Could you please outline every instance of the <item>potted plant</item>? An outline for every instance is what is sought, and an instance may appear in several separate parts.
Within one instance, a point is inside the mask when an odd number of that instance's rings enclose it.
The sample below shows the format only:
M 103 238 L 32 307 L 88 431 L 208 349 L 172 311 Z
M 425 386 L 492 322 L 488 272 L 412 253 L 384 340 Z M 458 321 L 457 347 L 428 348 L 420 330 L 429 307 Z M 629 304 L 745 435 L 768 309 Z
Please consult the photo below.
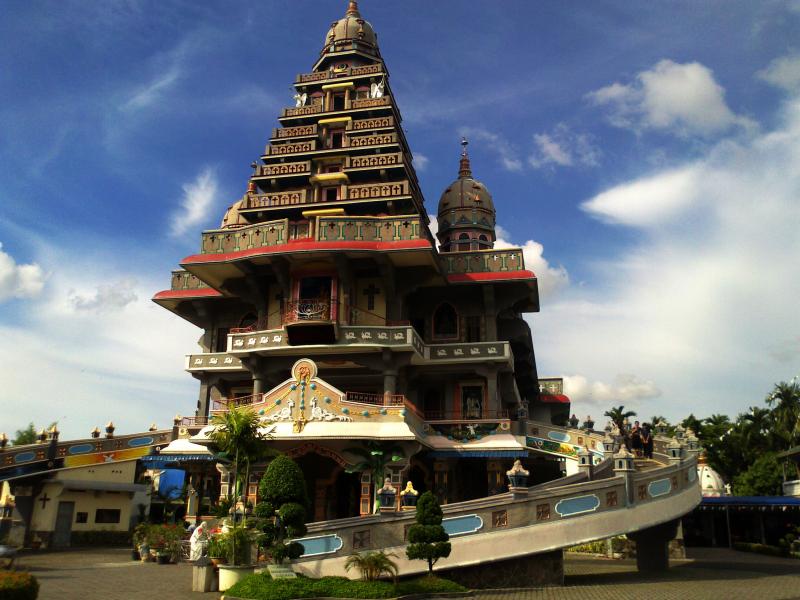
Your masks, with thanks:
M 219 534 L 210 537 L 208 543 L 208 556 L 210 560 L 215 567 L 225 563 L 227 552 L 225 545 L 225 539 L 223 535 Z
M 141 560 L 146 561 L 149 557 L 148 531 L 150 527 L 150 523 L 142 522 L 135 527 L 132 538 L 134 547 L 132 553 L 133 560 Z

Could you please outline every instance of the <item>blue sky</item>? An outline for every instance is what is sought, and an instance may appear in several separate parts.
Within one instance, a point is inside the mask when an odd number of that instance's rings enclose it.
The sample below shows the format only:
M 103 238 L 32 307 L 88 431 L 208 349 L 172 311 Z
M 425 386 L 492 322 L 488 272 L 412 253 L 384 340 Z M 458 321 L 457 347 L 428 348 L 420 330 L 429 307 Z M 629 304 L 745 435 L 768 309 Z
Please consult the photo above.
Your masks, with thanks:
M 611 403 L 623 403 L 646 415 L 733 414 L 761 401 L 774 382 L 800 374 L 800 286 L 796 266 L 800 260 L 800 181 L 800 2 L 585 2 L 364 0 L 360 10 L 376 29 L 430 212 L 456 173 L 460 135 L 468 135 L 474 171 L 494 195 L 503 242 L 525 245 L 526 260 L 540 278 L 543 311 L 531 318 L 540 373 L 565 376 L 578 415 L 602 413 Z M 64 435 L 78 436 L 111 419 L 127 432 L 194 410 L 196 383 L 183 370 L 183 354 L 194 351 L 199 332 L 149 302 L 153 293 L 168 286 L 170 269 L 198 247 L 200 229 L 216 226 L 226 206 L 239 197 L 282 107 L 290 105 L 294 74 L 310 71 L 330 23 L 344 14 L 345 0 L 244 3 L 137 2 L 62 2 L 6 2 L 0 33 L 0 331 L 7 342 L 0 352 L 0 431 L 58 420 Z

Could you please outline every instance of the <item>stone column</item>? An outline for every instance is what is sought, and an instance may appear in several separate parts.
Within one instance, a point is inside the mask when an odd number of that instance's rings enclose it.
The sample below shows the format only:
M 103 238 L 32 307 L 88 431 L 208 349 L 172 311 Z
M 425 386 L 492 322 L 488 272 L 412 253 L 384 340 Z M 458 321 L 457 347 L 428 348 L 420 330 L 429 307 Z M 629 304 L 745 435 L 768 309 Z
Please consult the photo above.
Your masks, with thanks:
M 449 475 L 450 467 L 446 459 L 437 459 L 434 463 L 434 488 L 433 492 L 441 505 L 447 504 L 448 502 L 450 479 Z
M 494 287 L 491 285 L 482 285 L 485 320 L 485 336 L 486 341 L 497 341 L 497 313 L 496 309 Z
M 497 385 L 497 379 L 498 375 L 496 369 L 488 367 L 486 376 L 487 384 L 487 402 L 486 413 L 489 418 L 493 418 L 496 417 L 500 408 L 499 404 Z
M 676 535 L 679 521 L 678 519 L 626 535 L 636 543 L 637 567 L 640 572 L 650 572 L 663 571 L 669 569 L 669 543 Z
M 395 394 L 396 394 L 397 374 L 397 370 L 392 370 L 386 369 L 383 374 L 384 384 L 384 392 L 385 398 L 387 398 Z

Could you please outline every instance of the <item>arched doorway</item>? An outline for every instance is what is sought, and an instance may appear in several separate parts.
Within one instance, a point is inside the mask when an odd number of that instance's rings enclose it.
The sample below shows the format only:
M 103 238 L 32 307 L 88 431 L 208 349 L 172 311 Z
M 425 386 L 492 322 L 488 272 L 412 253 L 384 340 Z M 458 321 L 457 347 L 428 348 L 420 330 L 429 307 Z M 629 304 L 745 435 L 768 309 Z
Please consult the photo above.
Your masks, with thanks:
M 322 521 L 355 516 L 359 516 L 358 502 L 360 490 L 359 483 L 359 477 L 357 473 L 350 474 L 345 472 L 343 466 L 331 458 L 314 452 L 310 452 L 299 456 L 295 456 L 294 460 L 300 467 L 304 476 L 309 497 L 311 501 L 310 521 Z

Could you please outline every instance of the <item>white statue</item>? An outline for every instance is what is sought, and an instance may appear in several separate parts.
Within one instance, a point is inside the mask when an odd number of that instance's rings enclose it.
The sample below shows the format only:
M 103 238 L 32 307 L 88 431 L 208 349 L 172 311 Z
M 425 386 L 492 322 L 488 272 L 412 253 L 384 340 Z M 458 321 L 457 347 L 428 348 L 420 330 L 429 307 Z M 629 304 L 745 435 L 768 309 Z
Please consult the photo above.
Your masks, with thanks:
M 377 84 L 372 82 L 370 89 L 370 98 L 379 98 L 383 97 L 384 93 L 384 82 L 382 79 L 381 82 Z
M 293 97 L 296 103 L 296 107 L 302 107 L 306 105 L 307 100 L 308 96 L 307 93 L 295 93 Z
M 207 545 L 207 539 L 208 537 L 206 529 L 206 522 L 201 522 L 194 530 L 190 538 L 190 561 L 198 561 L 202 556 Z

